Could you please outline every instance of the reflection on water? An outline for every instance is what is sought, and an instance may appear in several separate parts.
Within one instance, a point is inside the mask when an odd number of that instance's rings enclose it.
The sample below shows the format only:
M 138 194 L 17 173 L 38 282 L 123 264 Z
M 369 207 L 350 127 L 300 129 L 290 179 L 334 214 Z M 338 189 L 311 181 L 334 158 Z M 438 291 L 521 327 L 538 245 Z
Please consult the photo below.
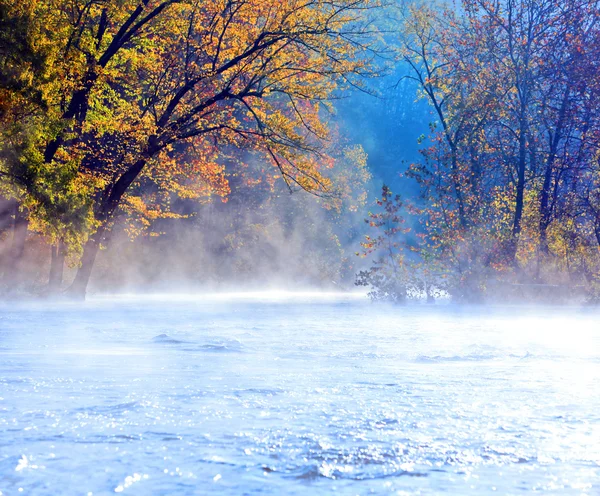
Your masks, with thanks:
M 600 494 L 600 312 L 588 309 L 459 308 L 450 306 L 393 308 L 374 306 L 352 296 L 272 293 L 210 297 L 103 298 L 81 305 L 69 304 L 0 308 L 0 490 L 2 495 L 161 494 L 474 494 Z

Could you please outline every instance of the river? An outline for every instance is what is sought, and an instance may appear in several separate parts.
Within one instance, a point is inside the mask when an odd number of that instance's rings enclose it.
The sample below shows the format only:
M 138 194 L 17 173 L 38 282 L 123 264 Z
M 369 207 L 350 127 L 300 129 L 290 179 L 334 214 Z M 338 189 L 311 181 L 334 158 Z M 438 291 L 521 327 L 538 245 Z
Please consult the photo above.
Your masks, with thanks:
M 440 495 L 600 494 L 600 311 L 591 308 L 463 307 L 450 305 L 391 307 L 370 304 L 363 296 L 276 292 L 263 294 L 177 296 L 173 295 L 96 297 L 85 303 L 1 304 L 0 309 L 0 495 L 207 495 L 362 494 Z

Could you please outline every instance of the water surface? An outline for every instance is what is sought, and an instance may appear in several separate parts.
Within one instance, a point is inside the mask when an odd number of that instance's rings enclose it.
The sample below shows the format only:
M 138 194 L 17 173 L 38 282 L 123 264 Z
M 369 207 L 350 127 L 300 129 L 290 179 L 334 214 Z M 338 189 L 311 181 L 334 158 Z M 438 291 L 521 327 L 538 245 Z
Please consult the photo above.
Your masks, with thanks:
M 84 304 L 4 305 L 0 307 L 0 491 L 2 495 L 102 495 L 120 493 L 136 495 L 347 494 L 455 495 L 526 494 L 535 492 L 565 495 L 600 494 L 600 313 L 591 309 L 497 307 L 492 309 L 445 306 L 381 307 L 354 297 L 273 294 L 223 297 L 131 297 L 98 298 Z

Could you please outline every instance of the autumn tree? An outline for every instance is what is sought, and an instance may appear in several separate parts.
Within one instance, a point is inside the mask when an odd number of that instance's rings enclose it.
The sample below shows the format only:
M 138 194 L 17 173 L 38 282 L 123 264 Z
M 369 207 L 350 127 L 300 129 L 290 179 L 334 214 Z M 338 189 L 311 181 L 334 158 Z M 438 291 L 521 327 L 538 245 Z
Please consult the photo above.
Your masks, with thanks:
M 496 195 L 501 172 L 489 162 L 484 171 L 483 162 L 488 152 L 485 143 L 485 130 L 498 104 L 492 96 L 490 83 L 493 79 L 493 69 L 479 64 L 477 72 L 471 69 L 476 59 L 484 59 L 484 55 L 475 40 L 475 34 L 465 28 L 464 22 L 452 11 L 423 6 L 410 8 L 403 30 L 400 53 L 407 66 L 406 78 L 414 80 L 420 89 L 421 96 L 431 104 L 433 119 L 430 136 L 420 139 L 422 160 L 411 164 L 406 175 L 416 180 L 421 188 L 421 221 L 430 236 L 430 244 L 438 254 L 434 258 L 440 261 L 442 257 L 457 275 L 461 294 L 473 293 L 471 297 L 477 297 L 477 279 L 490 263 L 486 239 L 497 245 L 505 238 L 506 222 L 498 222 L 492 211 L 493 205 L 489 200 Z M 488 91 L 480 90 L 487 85 Z
M 375 50 L 368 45 L 370 28 L 364 12 L 375 5 L 368 2 L 316 2 L 272 5 L 268 2 L 217 2 L 213 5 L 179 4 L 163 19 L 165 23 L 152 51 L 143 48 L 133 81 L 121 66 L 116 70 L 115 80 L 119 87 L 118 94 L 140 95 L 132 100 L 138 105 L 122 116 L 123 105 L 112 106 L 110 101 L 102 100 L 103 109 L 108 109 L 110 130 L 92 140 L 90 162 L 83 161 L 84 171 L 89 173 L 108 172 L 111 176 L 96 202 L 95 214 L 101 226 L 86 245 L 81 266 L 72 288 L 74 292 L 81 293 L 87 284 L 97 250 L 111 217 L 131 185 L 143 174 L 153 174 L 159 164 L 170 160 L 175 171 L 177 147 L 193 148 L 200 167 L 215 167 L 219 148 L 228 145 L 248 149 L 271 160 L 288 183 L 309 190 L 328 191 L 331 182 L 319 171 L 324 161 L 320 144 L 327 136 L 327 130 L 320 116 L 321 108 L 338 84 L 353 83 L 353 77 L 367 75 Z M 103 147 L 107 134 L 122 148 Z
M 360 85 L 360 78 L 372 74 L 377 52 L 377 33 L 370 14 L 380 5 L 374 0 L 289 2 L 241 1 L 147 1 L 138 2 L 37 2 L 30 5 L 38 21 L 46 26 L 62 77 L 61 85 L 52 88 L 50 106 L 58 123 L 36 137 L 28 167 L 42 171 L 76 170 L 67 189 L 77 190 L 92 202 L 93 221 L 84 227 L 86 242 L 79 271 L 70 291 L 75 294 L 84 294 L 99 246 L 109 230 L 116 210 L 132 200 L 127 199 L 141 183 L 154 184 L 157 189 L 189 193 L 201 183 L 220 194 L 226 192 L 221 151 L 227 148 L 245 149 L 271 162 L 290 186 L 327 194 L 332 184 L 323 172 L 329 163 L 323 148 L 328 132 L 324 118 L 330 97 L 337 89 L 350 85 Z M 60 213 L 35 209 L 40 225 L 60 217 Z
M 598 13 L 598 1 L 525 0 L 490 2 L 479 0 L 464 0 L 457 11 L 440 6 L 411 8 L 403 35 L 402 57 L 410 69 L 408 76 L 416 80 L 431 106 L 434 119 L 430 136 L 423 139 L 422 161 L 411 166 L 408 174 L 419 181 L 426 204 L 426 227 L 433 245 L 439 246 L 463 281 L 474 278 L 473 285 L 485 288 L 486 281 L 512 274 L 508 280 L 550 277 L 550 272 L 572 271 L 583 263 L 561 263 L 565 256 L 561 246 L 569 242 L 574 253 L 589 244 L 579 194 L 594 165 L 595 129 L 597 125 L 596 96 L 589 83 L 596 79 L 597 69 L 585 61 L 594 44 Z
M 81 210 L 80 192 L 75 192 L 73 187 L 77 174 L 77 164 L 66 162 L 59 167 L 43 167 L 40 155 L 40 143 L 49 135 L 57 131 L 60 126 L 54 107 L 56 91 L 64 74 L 61 69 L 62 63 L 57 52 L 56 33 L 43 14 L 51 8 L 34 2 L 14 2 L 6 0 L 0 4 L 0 63 L 2 75 L 0 79 L 0 193 L 14 210 L 14 226 L 13 245 L 5 264 L 4 278 L 8 284 L 14 282 L 28 229 L 37 231 L 55 241 L 60 238 L 71 241 L 78 236 L 85 218 L 90 218 Z M 68 224 L 63 223 L 66 211 L 71 215 Z
M 359 286 L 366 286 L 370 288 L 369 296 L 375 301 L 388 301 L 394 303 L 402 303 L 406 301 L 409 287 L 413 283 L 409 257 L 407 255 L 409 250 L 405 235 L 411 230 L 404 226 L 405 222 L 403 215 L 403 203 L 399 195 L 394 195 L 387 186 L 383 184 L 380 198 L 376 200 L 377 211 L 368 213 L 368 218 L 364 220 L 370 228 L 371 234 L 365 235 L 365 240 L 361 243 L 362 251 L 356 254 L 363 257 L 374 256 L 370 269 L 358 271 L 355 284 Z

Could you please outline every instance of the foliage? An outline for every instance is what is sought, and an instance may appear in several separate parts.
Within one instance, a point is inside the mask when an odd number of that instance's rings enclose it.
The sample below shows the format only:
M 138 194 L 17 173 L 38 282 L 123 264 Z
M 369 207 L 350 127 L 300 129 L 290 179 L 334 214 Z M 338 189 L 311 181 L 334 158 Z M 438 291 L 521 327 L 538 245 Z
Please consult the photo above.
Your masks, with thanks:
M 402 36 L 402 59 L 411 67 L 408 76 L 419 84 L 422 96 L 430 103 L 434 117 L 429 136 L 422 138 L 422 159 L 411 165 L 407 173 L 421 185 L 422 229 L 438 263 L 444 265 L 454 295 L 477 301 L 495 282 L 551 284 L 592 284 L 600 270 L 596 261 L 600 238 L 595 235 L 596 215 L 598 120 L 597 66 L 599 2 L 592 0 L 528 0 L 489 2 L 478 0 L 463 0 L 458 11 L 441 5 L 411 7 Z
M 203 199 L 216 195 L 225 198 L 229 191 L 225 167 L 232 158 L 253 155 L 271 163 L 291 190 L 298 187 L 322 196 L 339 196 L 327 174 L 333 159 L 327 155 L 329 100 L 344 87 L 361 85 L 361 78 L 373 73 L 380 42 L 370 14 L 381 5 L 378 0 L 315 0 L 310 2 L 249 0 L 197 2 L 193 0 L 152 0 L 115 2 L 76 0 L 71 2 L 2 0 L 2 19 L 24 39 L 2 63 L 10 69 L 11 81 L 5 85 L 1 106 L 14 114 L 17 100 L 27 98 L 33 103 L 43 98 L 34 118 L 22 125 L 20 143 L 1 138 L 24 171 L 5 171 L 5 189 L 14 191 L 27 207 L 34 226 L 50 237 L 80 246 L 87 240 L 77 291 L 84 291 L 97 250 L 120 210 L 132 216 L 131 232 L 135 235 L 147 229 L 152 219 L 173 215 L 168 206 L 173 197 Z M 37 91 L 33 99 L 29 87 Z
M 356 254 L 364 257 L 374 255 L 372 266 L 367 270 L 361 270 L 357 275 L 355 285 L 360 286 L 370 287 L 369 297 L 376 301 L 389 301 L 395 303 L 403 303 L 407 297 L 407 291 L 410 281 L 409 261 L 406 254 L 407 246 L 406 241 L 400 237 L 409 233 L 410 228 L 403 227 L 405 220 L 401 214 L 403 203 L 399 195 L 393 195 L 387 186 L 383 185 L 380 199 L 376 200 L 376 205 L 380 208 L 375 212 L 369 212 L 368 217 L 365 221 L 375 233 L 374 235 L 365 235 L 365 241 L 361 242 L 362 252 Z

